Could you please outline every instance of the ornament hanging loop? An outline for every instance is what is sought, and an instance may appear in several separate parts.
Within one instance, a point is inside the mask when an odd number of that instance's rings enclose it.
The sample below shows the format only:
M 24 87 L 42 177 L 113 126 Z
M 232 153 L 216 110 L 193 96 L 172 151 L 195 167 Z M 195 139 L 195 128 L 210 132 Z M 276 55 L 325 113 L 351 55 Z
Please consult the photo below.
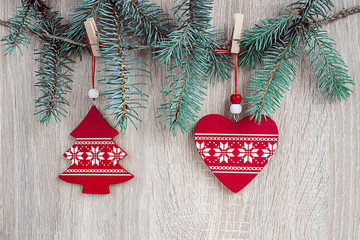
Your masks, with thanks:
M 239 122 L 240 118 L 240 115 L 239 117 L 240 114 L 233 114 L 233 116 L 235 123 Z

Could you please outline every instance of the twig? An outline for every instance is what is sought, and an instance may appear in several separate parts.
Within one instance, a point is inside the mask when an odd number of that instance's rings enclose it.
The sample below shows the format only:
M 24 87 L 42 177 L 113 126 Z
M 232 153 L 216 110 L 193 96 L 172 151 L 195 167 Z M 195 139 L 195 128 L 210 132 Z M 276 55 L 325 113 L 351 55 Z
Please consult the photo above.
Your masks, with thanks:
M 68 43 L 84 47 L 90 47 L 90 45 L 82 43 L 76 42 L 66 38 L 56 36 L 46 33 L 42 34 L 41 35 L 41 36 L 46 37 L 52 39 L 60 40 Z
M 319 20 L 319 24 L 326 25 L 333 22 L 338 20 L 355 14 L 360 13 L 360 6 L 356 6 L 358 7 L 347 8 L 349 9 L 343 9 L 330 16 L 326 19 Z M 67 38 L 55 36 L 47 33 L 42 33 L 44 34 L 40 34 L 40 36 L 47 38 L 60 40 L 71 44 L 83 47 L 89 47 L 89 45 L 87 44 L 73 41 Z M 5 21 L 0 19 L 0 25 L 7 27 L 11 27 L 11 23 L 9 21 Z M 134 47 L 137 48 L 148 48 L 152 46 L 138 45 Z M 30 32 L 33 34 L 39 35 L 39 34 L 32 31 Z M 230 45 L 228 40 L 226 46 Z
M 83 47 L 89 47 L 89 45 L 87 44 L 82 43 L 73 41 L 67 38 L 55 36 L 47 33 L 42 33 L 40 34 L 35 32 L 30 29 L 29 28 L 30 33 L 36 35 L 47 38 L 52 39 L 60 40 L 71 44 L 77 45 Z M 2 25 L 6 27 L 11 27 L 12 24 L 9 21 L 5 21 L 0 19 L 0 25 Z
M 7 26 L 5 27 L 10 27 L 11 23 L 10 25 L 10 22 L 6 21 L 0 19 L 0 25 Z
M 356 6 L 358 7 L 347 8 L 349 9 L 343 9 L 330 16 L 325 19 L 320 20 L 319 23 L 323 25 L 326 25 L 335 21 L 355 14 L 360 13 L 360 6 Z

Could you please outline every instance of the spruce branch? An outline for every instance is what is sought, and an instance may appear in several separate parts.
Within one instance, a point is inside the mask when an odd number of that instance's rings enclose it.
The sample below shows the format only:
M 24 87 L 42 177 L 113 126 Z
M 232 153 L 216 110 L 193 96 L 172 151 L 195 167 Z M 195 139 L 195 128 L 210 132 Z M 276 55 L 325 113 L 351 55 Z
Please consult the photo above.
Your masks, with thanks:
M 100 0 L 82 0 L 78 3 L 77 3 L 71 11 L 74 12 L 70 15 L 71 21 L 68 27 L 66 37 L 73 42 L 78 42 L 82 44 L 75 45 L 68 42 L 65 45 L 65 50 L 71 55 L 77 53 L 81 53 L 83 48 L 82 46 L 87 43 L 86 40 L 86 31 L 84 25 L 84 23 L 88 17 L 96 17 L 99 12 Z
M 319 21 L 320 24 L 322 25 L 326 25 L 333 22 L 338 20 L 355 14 L 360 13 L 360 6 L 356 6 L 358 7 L 353 7 L 345 9 L 342 9 L 335 13 L 327 17 L 320 20 Z
M 168 15 L 157 5 L 148 1 L 150 0 L 120 0 L 122 3 L 122 9 L 124 18 L 131 24 L 130 29 L 135 35 L 139 37 L 139 41 L 148 45 L 157 45 L 161 41 L 165 39 L 171 30 L 175 27 Z
M 16 50 L 17 48 L 21 51 L 19 46 L 22 45 L 27 47 L 30 42 L 30 37 L 26 35 L 29 31 L 27 26 L 30 24 L 30 20 L 32 12 L 32 5 L 30 0 L 22 0 L 20 5 L 17 10 L 16 14 L 13 18 L 9 19 L 9 24 L 10 28 L 9 30 L 9 34 L 0 40 L 6 43 L 3 44 L 6 46 L 5 50 L 6 54 L 10 54 Z
M 32 34 L 43 43 L 43 48 L 36 50 L 40 67 L 37 73 L 38 81 L 36 85 L 44 93 L 36 102 L 36 116 L 41 122 L 48 123 L 53 117 L 57 122 L 66 112 L 64 106 L 69 105 L 64 95 L 70 91 L 70 70 L 71 58 L 86 46 L 86 33 L 83 23 L 90 16 L 97 18 L 100 13 L 102 23 L 100 48 L 106 67 L 102 72 L 106 73 L 100 84 L 106 85 L 103 93 L 108 101 L 107 108 L 112 110 L 115 125 L 120 126 L 122 133 L 126 130 L 128 120 L 135 124 L 136 119 L 140 121 L 137 112 L 138 108 L 143 108 L 142 102 L 146 99 L 146 95 L 139 90 L 141 83 L 132 83 L 132 78 L 139 75 L 131 74 L 135 71 L 144 71 L 141 61 L 132 57 L 132 49 L 154 48 L 159 65 L 166 65 L 170 73 L 166 77 L 169 81 L 162 92 L 170 98 L 158 108 L 159 117 L 174 134 L 178 127 L 185 134 L 195 122 L 205 95 L 206 81 L 223 80 L 229 77 L 227 71 L 231 66 L 228 55 L 216 54 L 215 50 L 228 48 L 230 44 L 220 39 L 221 33 L 214 30 L 210 23 L 211 19 L 210 15 L 213 4 L 213 0 L 176 0 L 177 5 L 172 10 L 176 18 L 172 22 L 160 7 L 145 0 L 81 0 L 73 9 L 70 25 L 62 25 L 61 20 L 43 0 L 22 0 L 16 15 L 8 22 L 0 20 L 0 25 L 9 27 L 9 35 L 3 38 L 6 53 L 10 53 L 22 45 L 27 46 Z M 247 67 L 256 67 L 254 74 L 250 80 L 249 93 L 246 103 L 252 104 L 253 117 L 260 121 L 263 114 L 272 114 L 279 108 L 282 95 L 289 89 L 302 50 L 297 46 L 304 45 L 309 56 L 321 91 L 333 100 L 347 99 L 351 92 L 347 85 L 353 83 L 347 72 L 347 68 L 327 33 L 322 30 L 320 25 L 360 12 L 358 7 L 342 10 L 328 17 L 327 16 L 333 5 L 330 0 L 299 0 L 288 6 L 286 13 L 274 18 L 263 20 L 252 29 L 245 32 L 241 41 L 240 65 Z
M 298 16 L 296 23 L 296 25 L 300 26 L 304 24 L 315 24 L 319 26 L 320 26 L 319 22 L 319 17 L 323 17 L 321 18 L 325 19 L 327 18 L 327 12 L 333 8 L 334 6 L 331 0 L 299 0 L 287 6 L 289 7 L 291 12 L 297 14 Z
M 126 132 L 128 121 L 132 123 L 137 130 L 135 121 L 141 121 L 137 112 L 138 109 L 144 108 L 142 102 L 146 101 L 147 96 L 138 88 L 145 83 L 133 83 L 129 80 L 135 77 L 148 77 L 143 75 L 136 75 L 131 72 L 136 71 L 145 72 L 145 70 L 140 66 L 144 64 L 137 58 L 131 58 L 131 53 L 128 49 L 135 43 L 129 35 L 129 30 L 126 23 L 121 15 L 121 2 L 108 0 L 101 4 L 100 17 L 100 26 L 102 26 L 100 33 L 100 53 L 106 58 L 104 61 L 106 68 L 102 70 L 105 74 L 100 83 L 106 87 L 102 92 L 108 102 L 105 108 L 111 110 L 114 117 L 113 123 L 116 127 L 120 127 L 122 133 Z
M 34 60 L 40 63 L 39 70 L 35 72 L 39 81 L 34 85 L 39 88 L 42 94 L 36 101 L 35 99 L 36 107 L 35 116 L 39 122 L 47 124 L 54 118 L 56 122 L 60 121 L 60 117 L 65 115 L 67 112 L 64 108 L 64 106 L 69 106 L 69 102 L 66 100 L 65 95 L 72 90 L 69 85 L 72 81 L 69 74 L 72 70 L 69 66 L 72 61 L 67 56 L 69 55 L 64 50 L 62 41 L 56 39 L 40 38 L 44 43 L 41 49 L 35 50 L 35 54 L 40 56 Z M 62 19 L 57 16 L 58 12 L 53 11 L 50 8 L 46 9 L 40 9 L 35 14 L 36 22 L 33 31 L 37 33 L 37 35 L 42 36 L 46 34 L 50 34 L 54 36 L 62 37 L 66 28 L 61 22 Z
M 195 122 L 203 100 L 205 95 L 204 89 L 206 89 L 205 81 L 210 77 L 223 79 L 228 76 L 227 70 L 230 64 L 226 58 L 215 52 L 216 48 L 221 46 L 221 42 L 215 38 L 219 36 L 219 32 L 213 30 L 210 24 L 211 18 L 210 14 L 213 6 L 213 0 L 184 0 L 179 2 L 177 6 L 173 8 L 173 12 L 178 16 L 175 21 L 179 28 L 170 33 L 167 38 L 159 44 L 158 49 L 155 53 L 158 59 L 157 63 L 160 65 L 166 65 L 168 70 L 172 72 L 166 76 L 170 81 L 165 84 L 168 88 L 160 91 L 171 99 L 161 104 L 158 110 L 158 118 L 166 122 L 165 126 L 175 135 L 178 127 L 184 133 L 188 132 Z
M 346 99 L 350 96 L 351 90 L 345 85 L 354 84 L 347 72 L 347 68 L 339 53 L 335 49 L 334 44 L 326 32 L 322 30 L 320 25 L 321 19 L 326 19 L 328 12 L 334 6 L 330 0 L 300 0 L 288 6 L 287 14 L 282 15 L 280 14 L 278 18 L 266 19 L 262 21 L 252 29 L 244 32 L 243 36 L 244 38 L 239 42 L 244 49 L 240 56 L 242 65 L 253 67 L 260 63 L 261 65 L 255 68 L 255 73 L 249 81 L 249 87 L 250 93 L 245 96 L 245 104 L 253 104 L 247 112 L 251 111 L 254 118 L 260 122 L 263 115 L 272 115 L 280 106 L 280 101 L 285 91 L 289 89 L 292 79 L 295 75 L 299 57 L 304 52 L 298 47 L 301 40 L 303 42 L 310 57 L 312 67 L 314 70 L 320 90 L 325 93 L 325 97 L 331 95 L 332 101 Z
M 76 42 L 64 37 L 53 36 L 53 35 L 47 33 L 43 33 L 43 35 L 41 35 L 38 37 L 50 39 L 55 39 L 60 40 L 66 43 L 71 43 L 69 44 L 77 45 L 84 48 L 85 47 L 90 47 L 90 45 L 78 42 Z M 10 28 L 13 25 L 10 22 L 6 21 L 0 20 L 0 25 L 5 26 Z M 38 34 L 31 29 L 29 29 L 29 34 L 37 36 L 36 35 Z
M 245 30 L 242 34 L 242 39 L 238 42 L 243 49 L 239 56 L 239 65 L 248 68 L 255 68 L 257 64 L 259 64 L 264 56 L 265 50 L 281 39 L 288 34 L 293 24 L 295 17 L 289 14 L 280 14 L 280 16 L 275 18 L 270 18 L 260 21 L 260 23 L 255 25 L 255 27 L 249 30 Z
M 321 17 L 326 20 L 328 10 L 330 10 L 333 5 L 330 0 L 301 0 L 287 6 L 289 7 L 286 14 L 279 14 L 278 17 L 261 20 L 259 24 L 256 24 L 251 30 L 245 30 L 242 34 L 242 38 L 238 43 L 243 48 L 239 56 L 239 65 L 248 68 L 255 68 L 257 64 L 260 64 L 262 59 L 264 56 L 264 51 L 283 38 L 295 31 L 306 29 L 311 24 L 315 24 L 319 25 L 318 18 Z
M 350 16 L 356 14 L 360 13 L 360 8 L 358 5 L 357 7 L 353 7 L 345 9 L 340 10 L 337 12 L 329 16 L 318 21 L 321 25 L 326 25 L 333 22 Z M 51 39 L 54 38 L 70 44 L 77 45 L 84 48 L 85 47 L 89 47 L 88 43 L 77 42 L 65 37 L 60 37 L 54 36 L 50 34 L 47 34 L 42 37 L 46 37 Z M 10 28 L 14 25 L 7 21 L 0 19 L 0 25 L 6 27 Z M 220 48 L 223 49 L 229 49 L 231 44 L 230 40 L 226 40 Z M 133 47 L 137 48 L 141 48 L 142 49 L 148 47 L 145 45 L 138 44 Z M 36 34 L 31 31 L 31 30 L 32 29 L 28 29 L 30 34 Z M 243 52 L 246 49 L 242 49 Z
M 206 76 L 205 80 L 210 82 L 214 81 L 216 82 L 223 81 L 230 78 L 230 76 L 228 73 L 229 70 L 233 69 L 233 66 L 231 56 L 226 54 L 219 54 L 215 51 L 226 47 L 226 42 L 223 42 L 221 38 L 224 34 L 219 31 L 215 30 L 211 30 L 211 31 L 200 33 L 203 39 L 202 41 L 204 45 L 205 50 L 206 50 L 205 54 L 207 55 L 208 60 L 208 69 L 206 73 L 207 78 Z
M 340 53 L 335 48 L 335 43 L 329 36 L 326 30 L 319 30 L 310 26 L 309 31 L 304 36 L 305 44 L 307 52 L 310 58 L 312 68 L 317 79 L 319 88 L 322 93 L 325 93 L 325 97 L 326 99 L 329 95 L 333 101 L 345 99 L 345 100 L 349 97 L 352 90 L 346 86 L 348 84 L 355 85 L 348 73 L 347 67 L 342 59 Z
M 201 64 L 207 60 L 202 52 L 198 50 L 194 50 L 188 58 L 178 67 L 182 69 L 178 74 L 168 74 L 167 78 L 173 79 L 165 85 L 170 86 L 160 92 L 170 96 L 170 100 L 162 103 L 158 109 L 159 114 L 158 118 L 162 118 L 160 122 L 167 122 L 164 128 L 169 127 L 175 137 L 177 127 L 179 127 L 182 133 L 187 133 L 196 121 L 197 115 L 201 108 L 200 106 L 206 94 L 204 91 L 206 89 L 205 80 L 205 74 L 202 68 L 197 66 L 197 64 Z
M 265 51 L 265 54 L 263 64 L 257 67 L 253 75 L 249 80 L 249 85 L 247 89 L 251 91 L 246 96 L 246 104 L 250 104 L 253 106 L 247 111 L 253 111 L 252 117 L 259 122 L 262 120 L 262 115 L 270 115 L 280 108 L 280 101 L 286 91 L 288 91 L 294 77 L 296 73 L 296 69 L 299 63 L 299 55 L 301 51 L 298 45 L 299 40 L 295 37 L 292 39 L 287 39 L 274 45 Z
M 63 53 L 56 44 L 52 44 L 51 42 L 45 42 L 43 48 L 36 51 L 40 56 L 36 59 L 40 64 L 39 70 L 37 72 L 38 82 L 34 85 L 41 89 L 42 95 L 35 101 L 36 105 L 36 109 L 35 116 L 40 123 L 48 124 L 53 117 L 56 122 L 60 121 L 60 117 L 65 115 L 68 112 L 63 108 L 63 104 L 69 106 L 69 103 L 64 96 L 66 94 L 71 91 L 69 85 L 72 81 L 68 72 L 73 71 L 67 66 L 72 62 L 60 57 Z

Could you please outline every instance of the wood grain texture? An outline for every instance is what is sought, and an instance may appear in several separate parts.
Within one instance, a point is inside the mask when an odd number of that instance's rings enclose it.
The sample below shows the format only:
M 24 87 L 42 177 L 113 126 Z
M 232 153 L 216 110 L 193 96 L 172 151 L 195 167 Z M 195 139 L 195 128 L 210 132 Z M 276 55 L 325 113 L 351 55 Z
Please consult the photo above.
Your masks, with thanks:
M 197 152 L 193 140 L 193 132 L 173 138 L 155 118 L 157 108 L 164 99 L 160 92 L 166 71 L 157 67 L 148 49 L 137 54 L 149 65 L 150 79 L 138 79 L 149 84 L 142 89 L 150 95 L 146 110 L 141 112 L 142 123 L 138 132 L 130 127 L 125 136 L 119 136 L 114 139 L 129 155 L 122 160 L 122 166 L 135 175 L 134 179 L 125 183 L 111 186 L 111 195 L 81 195 L 81 186 L 62 182 L 56 176 L 68 167 L 68 161 L 61 155 L 75 141 L 69 134 L 83 118 L 91 106 L 86 93 L 90 86 L 90 58 L 86 57 L 75 66 L 73 92 L 67 96 L 71 105 L 68 116 L 59 124 L 51 123 L 47 128 L 34 121 L 34 100 L 40 94 L 34 87 L 37 64 L 33 59 L 33 49 L 39 47 L 39 42 L 33 41 L 29 49 L 24 49 L 23 54 L 7 55 L 0 54 L 0 106 L 1 130 L 0 192 L 0 239 L 125 239 L 314 239 L 360 239 L 360 188 L 358 182 L 360 178 L 360 126 L 359 65 L 360 45 L 359 34 L 360 14 L 330 24 L 327 28 L 338 43 L 337 49 L 341 52 L 357 85 L 353 87 L 354 92 L 348 102 L 332 103 L 324 100 L 318 90 L 307 59 L 303 58 L 292 88 L 283 101 L 281 109 L 273 118 L 279 125 L 280 138 L 277 152 L 265 169 L 240 193 L 234 194 L 225 188 L 208 169 Z M 245 12 L 244 29 L 248 29 L 260 19 L 277 15 L 290 1 L 255 0 L 249 1 L 215 0 L 214 24 L 224 31 L 227 39 L 231 38 L 234 12 Z M 222 83 L 211 83 L 207 91 L 207 97 L 200 116 L 211 113 L 230 115 L 228 99 L 234 87 L 229 81 Z M 1 0 L 0 18 L 8 19 L 15 10 L 18 1 Z M 77 0 L 64 0 L 55 2 L 55 7 L 67 20 L 70 9 Z M 335 10 L 358 5 L 358 0 L 336 1 Z M 240 70 L 240 92 L 244 91 L 251 72 Z M 156 1 L 168 11 L 173 5 L 171 0 Z M 0 36 L 5 35 L 7 30 L 0 26 Z M 4 54 L 4 47 L 0 47 L 0 51 Z

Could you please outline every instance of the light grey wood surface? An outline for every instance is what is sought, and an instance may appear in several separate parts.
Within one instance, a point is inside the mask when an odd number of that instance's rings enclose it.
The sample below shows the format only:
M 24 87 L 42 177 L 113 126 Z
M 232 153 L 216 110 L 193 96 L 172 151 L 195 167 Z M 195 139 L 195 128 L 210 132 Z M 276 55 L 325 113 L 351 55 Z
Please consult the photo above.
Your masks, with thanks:
M 139 79 L 149 84 L 142 89 L 150 95 L 146 110 L 141 112 L 143 122 L 137 131 L 130 127 L 125 136 L 119 135 L 114 139 L 129 155 L 122 160 L 122 166 L 135 175 L 134 179 L 125 183 L 111 186 L 111 195 L 81 195 L 81 186 L 63 182 L 56 176 L 68 167 L 68 161 L 62 157 L 63 152 L 75 142 L 69 134 L 83 118 L 91 106 L 87 93 L 90 86 L 90 59 L 86 57 L 74 66 L 73 92 L 67 96 L 71 105 L 68 116 L 59 124 L 51 123 L 47 128 L 33 120 L 34 100 L 40 93 L 34 87 L 37 64 L 33 59 L 33 49 L 40 46 L 36 40 L 21 54 L 3 56 L 4 46 L 0 47 L 0 115 L 1 119 L 0 204 L 0 239 L 62 239 L 132 239 L 337 239 L 360 239 L 360 148 L 360 108 L 359 85 L 360 45 L 359 34 L 360 14 L 330 24 L 327 28 L 338 43 L 337 47 L 349 67 L 350 74 L 357 84 L 353 88 L 354 92 L 348 102 L 332 103 L 324 100 L 317 88 L 307 58 L 302 59 L 294 84 L 282 103 L 281 109 L 274 117 L 280 131 L 279 147 L 275 155 L 263 171 L 241 192 L 234 194 L 221 184 L 208 169 L 196 151 L 193 139 L 193 130 L 187 135 L 178 134 L 176 138 L 162 128 L 155 118 L 157 108 L 164 99 L 160 92 L 166 71 L 157 67 L 149 50 L 138 53 L 149 66 L 150 79 Z M 227 39 L 231 38 L 233 12 L 245 12 L 245 30 L 264 17 L 273 17 L 291 1 L 253 0 L 249 1 L 217 0 L 215 4 L 214 25 L 225 32 Z M 212 112 L 230 116 L 228 99 L 234 86 L 231 81 L 210 84 L 200 117 Z M 0 18 L 8 19 L 15 10 L 18 1 L 1 0 Z M 64 0 L 53 3 L 66 20 L 75 0 Z M 335 10 L 360 5 L 358 0 L 336 1 Z M 240 70 L 240 92 L 244 91 L 250 71 Z M 173 5 L 172 0 L 158 1 L 168 11 Z M 6 35 L 6 29 L 0 25 L 0 36 Z

